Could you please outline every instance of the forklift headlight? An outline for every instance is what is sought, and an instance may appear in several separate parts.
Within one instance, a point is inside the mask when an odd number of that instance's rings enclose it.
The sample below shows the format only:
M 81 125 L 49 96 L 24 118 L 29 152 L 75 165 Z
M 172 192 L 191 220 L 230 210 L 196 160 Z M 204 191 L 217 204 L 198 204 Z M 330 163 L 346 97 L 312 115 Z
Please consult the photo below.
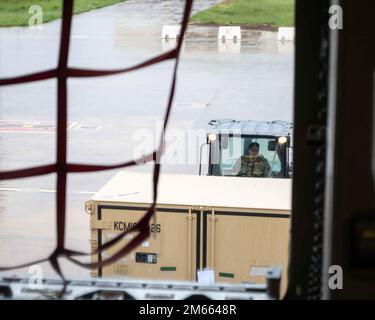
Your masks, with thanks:
M 280 137 L 278 139 L 278 144 L 282 145 L 287 143 L 288 142 L 288 138 L 284 136 Z
M 212 134 L 208 134 L 208 138 L 209 142 L 213 142 L 217 139 L 217 135 L 214 133 L 210 133 Z

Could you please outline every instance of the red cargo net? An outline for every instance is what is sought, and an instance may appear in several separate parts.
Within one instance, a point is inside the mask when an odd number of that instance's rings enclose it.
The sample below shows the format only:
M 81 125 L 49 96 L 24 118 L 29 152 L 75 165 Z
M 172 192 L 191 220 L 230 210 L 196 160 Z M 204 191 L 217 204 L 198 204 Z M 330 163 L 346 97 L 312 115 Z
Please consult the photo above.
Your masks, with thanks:
M 76 264 L 86 268 L 97 268 L 106 266 L 118 260 L 135 248 L 143 241 L 150 236 L 149 222 L 155 213 L 155 208 L 157 199 L 158 185 L 160 170 L 160 158 L 164 151 L 164 138 L 170 115 L 175 92 L 177 73 L 181 49 L 193 3 L 193 0 L 186 0 L 181 26 L 181 31 L 176 47 L 169 51 L 132 67 L 112 70 L 95 70 L 72 68 L 68 67 L 68 60 L 74 0 L 64 0 L 63 5 L 62 26 L 61 33 L 58 66 L 54 69 L 12 78 L 0 79 L 0 86 L 19 84 L 57 78 L 58 82 L 57 101 L 57 162 L 47 165 L 10 171 L 0 172 L 0 180 L 7 179 L 13 179 L 39 176 L 57 172 L 56 213 L 57 221 L 56 225 L 57 233 L 57 242 L 56 247 L 52 254 L 43 259 L 15 266 L 0 267 L 0 271 L 16 269 L 44 262 L 49 262 L 57 273 L 64 279 L 59 263 L 57 258 L 64 257 Z M 92 77 L 107 76 L 129 72 L 147 67 L 170 59 L 175 59 L 173 74 L 168 102 L 164 116 L 163 130 L 157 149 L 142 158 L 132 161 L 110 165 L 103 165 L 97 164 L 87 165 L 67 162 L 67 78 L 72 77 Z M 141 220 L 133 227 L 107 242 L 91 253 L 86 253 L 70 250 L 65 247 L 66 199 L 66 179 L 68 173 L 94 172 L 133 166 L 150 161 L 154 162 L 153 179 L 153 202 Z M 137 236 L 126 245 L 122 247 L 112 256 L 99 262 L 91 263 L 84 263 L 74 258 L 80 256 L 88 256 L 97 254 L 116 245 L 126 234 L 138 230 Z

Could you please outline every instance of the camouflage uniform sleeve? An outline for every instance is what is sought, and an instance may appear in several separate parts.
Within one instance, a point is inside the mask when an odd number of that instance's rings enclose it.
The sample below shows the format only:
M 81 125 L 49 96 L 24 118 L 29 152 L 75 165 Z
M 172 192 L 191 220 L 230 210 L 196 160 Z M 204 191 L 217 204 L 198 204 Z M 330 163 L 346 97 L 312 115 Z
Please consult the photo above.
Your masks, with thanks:
M 264 156 L 263 159 L 263 175 L 264 177 L 268 177 L 270 173 L 270 169 L 271 169 L 268 161 Z

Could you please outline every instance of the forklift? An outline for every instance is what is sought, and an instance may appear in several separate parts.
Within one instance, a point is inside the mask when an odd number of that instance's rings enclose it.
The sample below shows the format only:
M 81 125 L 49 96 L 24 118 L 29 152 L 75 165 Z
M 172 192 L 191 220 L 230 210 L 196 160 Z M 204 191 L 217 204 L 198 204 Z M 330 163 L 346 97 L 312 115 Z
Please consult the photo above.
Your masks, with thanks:
M 266 158 L 270 166 L 269 174 L 266 178 L 292 178 L 293 125 L 291 122 L 278 120 L 272 121 L 255 121 L 251 120 L 241 121 L 229 119 L 211 120 L 207 132 L 207 141 L 201 145 L 200 152 L 199 175 L 202 175 L 202 166 L 203 150 L 205 146 L 208 151 L 207 159 L 208 165 L 207 176 L 239 176 L 235 169 L 235 164 L 243 155 L 247 155 L 250 144 L 254 142 L 259 143 L 259 154 Z

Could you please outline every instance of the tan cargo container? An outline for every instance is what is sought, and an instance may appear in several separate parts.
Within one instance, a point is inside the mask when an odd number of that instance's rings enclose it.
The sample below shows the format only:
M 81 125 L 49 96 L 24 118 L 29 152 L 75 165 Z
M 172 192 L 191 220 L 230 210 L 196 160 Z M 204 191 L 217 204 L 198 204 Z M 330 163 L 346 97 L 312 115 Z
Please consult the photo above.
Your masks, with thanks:
M 216 282 L 249 282 L 264 283 L 267 267 L 277 265 L 282 267 L 282 291 L 285 291 L 290 233 L 291 189 L 291 181 L 287 179 L 224 177 L 162 174 L 160 178 L 156 219 L 150 222 L 151 237 L 128 255 L 114 264 L 92 272 L 92 276 L 107 277 L 133 277 L 147 279 L 190 280 L 195 281 L 197 277 L 196 270 L 214 269 Z M 121 171 L 90 200 L 86 204 L 86 211 L 91 214 L 91 243 L 93 249 L 107 241 L 139 221 L 152 201 L 152 174 Z M 119 250 L 118 246 L 102 255 L 93 256 L 93 261 L 101 260 Z M 122 246 L 136 234 L 130 234 L 123 239 Z

